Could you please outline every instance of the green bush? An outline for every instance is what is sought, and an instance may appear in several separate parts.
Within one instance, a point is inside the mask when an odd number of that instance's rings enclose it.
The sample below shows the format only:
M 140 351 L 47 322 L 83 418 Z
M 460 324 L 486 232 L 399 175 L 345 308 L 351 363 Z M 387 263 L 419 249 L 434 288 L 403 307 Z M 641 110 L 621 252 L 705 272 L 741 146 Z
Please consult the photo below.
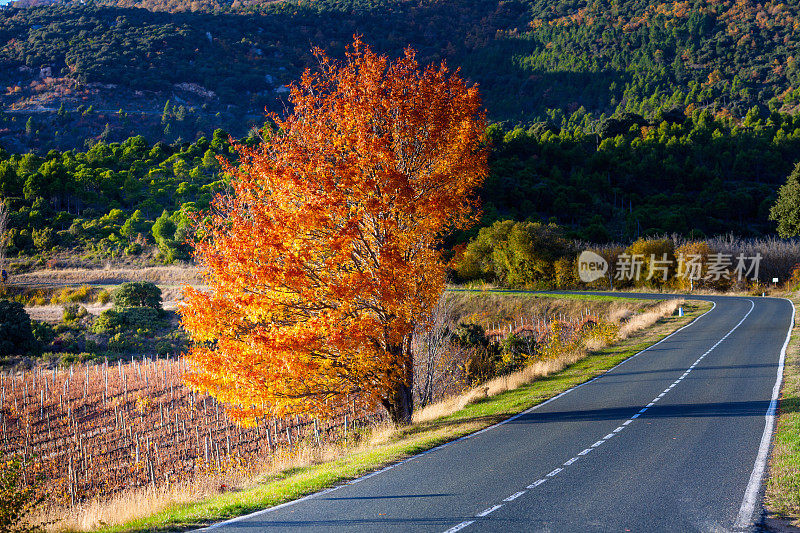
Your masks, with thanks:
M 464 370 L 467 382 L 473 385 L 483 382 L 496 376 L 499 370 L 498 365 L 502 365 L 501 354 L 497 343 L 490 343 L 483 327 L 477 324 L 460 323 L 452 332 L 452 341 L 467 352 L 464 365 Z
M 132 307 L 134 308 L 116 309 L 111 309 L 101 313 L 95 321 L 92 327 L 93 332 L 114 335 L 129 332 L 137 332 L 149 336 L 157 330 L 167 326 L 167 322 L 162 311 L 148 307 Z
M 36 350 L 39 347 L 33 334 L 31 321 L 22 304 L 6 300 L 0 300 L 0 354 L 6 355 L 15 354 L 23 354 L 27 352 Z
M 484 348 L 488 346 L 489 342 L 484 329 L 481 325 L 469 323 L 461 323 L 453 330 L 453 339 L 456 344 L 462 347 L 467 348 L 477 347 Z
M 122 284 L 114 293 L 114 306 L 119 309 L 141 307 L 146 307 L 156 309 L 161 309 L 162 297 L 161 289 L 151 282 L 128 282 Z
M 51 346 L 52 350 L 59 352 L 68 352 L 73 353 L 81 350 L 81 345 L 84 340 L 83 336 L 72 331 L 64 331 L 66 332 L 59 333 L 52 342 Z
M 129 244 L 124 250 L 125 255 L 138 255 L 142 253 L 143 248 L 141 244 L 135 242 Z
M 492 226 L 483 228 L 479 231 L 478 236 L 469 243 L 456 269 L 456 273 L 461 280 L 473 280 L 498 281 L 507 286 L 523 286 L 541 288 L 549 288 L 555 284 L 554 263 L 560 258 L 568 255 L 568 243 L 562 235 L 562 229 L 554 224 L 544 224 L 537 222 L 515 222 L 511 220 L 496 221 Z
M 33 232 L 33 243 L 36 248 L 42 251 L 47 251 L 51 249 L 54 243 L 55 237 L 53 229 L 49 227 L 47 227 L 40 230 L 34 229 Z
M 63 305 L 63 322 L 72 322 L 88 315 L 88 312 L 86 308 L 76 303 L 71 303 Z
M 39 343 L 43 345 L 47 345 L 55 338 L 56 334 L 53 328 L 49 323 L 41 321 L 32 321 L 31 325 L 34 338 Z

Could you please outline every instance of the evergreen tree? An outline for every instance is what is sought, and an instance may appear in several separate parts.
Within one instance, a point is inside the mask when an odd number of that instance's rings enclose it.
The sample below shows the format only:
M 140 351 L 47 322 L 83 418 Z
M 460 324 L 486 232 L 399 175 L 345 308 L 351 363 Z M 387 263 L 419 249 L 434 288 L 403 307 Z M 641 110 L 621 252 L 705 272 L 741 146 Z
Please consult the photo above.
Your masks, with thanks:
M 800 163 L 797 163 L 784 185 L 779 190 L 777 199 L 775 203 L 771 208 L 769 218 L 778 223 L 777 230 L 781 237 L 788 238 L 800 235 Z

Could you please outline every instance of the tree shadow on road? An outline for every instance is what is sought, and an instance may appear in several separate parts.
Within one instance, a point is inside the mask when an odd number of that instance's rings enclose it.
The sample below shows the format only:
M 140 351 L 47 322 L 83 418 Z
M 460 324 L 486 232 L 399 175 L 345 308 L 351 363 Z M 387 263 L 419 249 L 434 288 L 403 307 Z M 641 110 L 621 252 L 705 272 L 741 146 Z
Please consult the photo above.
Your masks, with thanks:
M 743 401 L 741 402 L 719 402 L 688 404 L 675 404 L 653 405 L 640 418 L 679 418 L 764 416 L 769 406 L 770 401 Z M 510 423 L 517 424 L 536 424 L 566 422 L 574 422 L 608 420 L 622 420 L 627 419 L 641 410 L 642 406 L 627 406 L 623 407 L 547 412 L 534 411 L 521 416 Z

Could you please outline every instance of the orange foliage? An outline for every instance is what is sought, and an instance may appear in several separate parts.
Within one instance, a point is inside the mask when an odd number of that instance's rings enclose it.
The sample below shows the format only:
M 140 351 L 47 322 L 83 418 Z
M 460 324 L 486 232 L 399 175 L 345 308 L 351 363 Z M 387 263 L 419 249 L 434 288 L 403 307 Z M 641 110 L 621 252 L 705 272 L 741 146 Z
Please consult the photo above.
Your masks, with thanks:
M 445 264 L 438 248 L 447 232 L 470 225 L 475 213 L 473 194 L 486 175 L 486 153 L 481 144 L 485 121 L 478 91 L 444 65 L 420 67 L 411 48 L 394 63 L 356 39 L 340 64 L 315 49 L 320 69 L 306 72 L 290 93 L 295 112 L 284 120 L 274 117 L 279 131 L 258 148 L 239 147 L 240 167 L 226 169 L 232 176 L 232 194 L 217 197 L 207 218 L 197 228 L 203 237 L 196 247 L 196 258 L 204 267 L 209 292 L 187 289 L 181 320 L 193 339 L 187 383 L 228 405 L 233 415 L 246 424 L 255 414 L 331 413 L 352 397 L 383 404 L 395 422 L 410 421 L 413 366 L 410 342 L 414 324 L 433 307 L 444 287 Z

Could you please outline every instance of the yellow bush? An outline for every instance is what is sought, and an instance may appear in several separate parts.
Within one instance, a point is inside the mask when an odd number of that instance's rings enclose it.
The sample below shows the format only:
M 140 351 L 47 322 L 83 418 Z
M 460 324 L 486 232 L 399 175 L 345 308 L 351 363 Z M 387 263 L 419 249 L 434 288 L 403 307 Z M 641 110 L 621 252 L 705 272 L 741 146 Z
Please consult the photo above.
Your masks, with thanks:
M 101 290 L 100 290 L 97 296 L 97 302 L 104 305 L 108 303 L 111 299 L 111 295 L 108 290 L 103 289 Z
M 572 288 L 577 284 L 576 267 L 575 262 L 572 258 L 566 257 L 562 257 L 554 262 L 554 269 L 556 286 L 560 289 Z
M 704 241 L 696 241 L 687 243 L 677 248 L 676 253 L 678 264 L 677 274 L 673 281 L 675 288 L 682 290 L 690 290 L 700 288 L 705 288 L 721 290 L 725 290 L 731 286 L 731 280 L 721 277 L 716 281 L 713 275 L 708 279 L 711 260 L 716 252 Z M 731 264 L 729 270 L 730 277 L 734 277 L 733 270 L 735 265 Z M 699 268 L 691 266 L 692 262 L 701 264 Z
M 674 245 L 672 241 L 665 239 L 642 239 L 636 241 L 626 249 L 626 253 L 641 263 L 641 274 L 638 280 L 634 279 L 632 283 L 637 286 L 646 286 L 659 288 L 665 286 L 674 274 L 676 266 Z

